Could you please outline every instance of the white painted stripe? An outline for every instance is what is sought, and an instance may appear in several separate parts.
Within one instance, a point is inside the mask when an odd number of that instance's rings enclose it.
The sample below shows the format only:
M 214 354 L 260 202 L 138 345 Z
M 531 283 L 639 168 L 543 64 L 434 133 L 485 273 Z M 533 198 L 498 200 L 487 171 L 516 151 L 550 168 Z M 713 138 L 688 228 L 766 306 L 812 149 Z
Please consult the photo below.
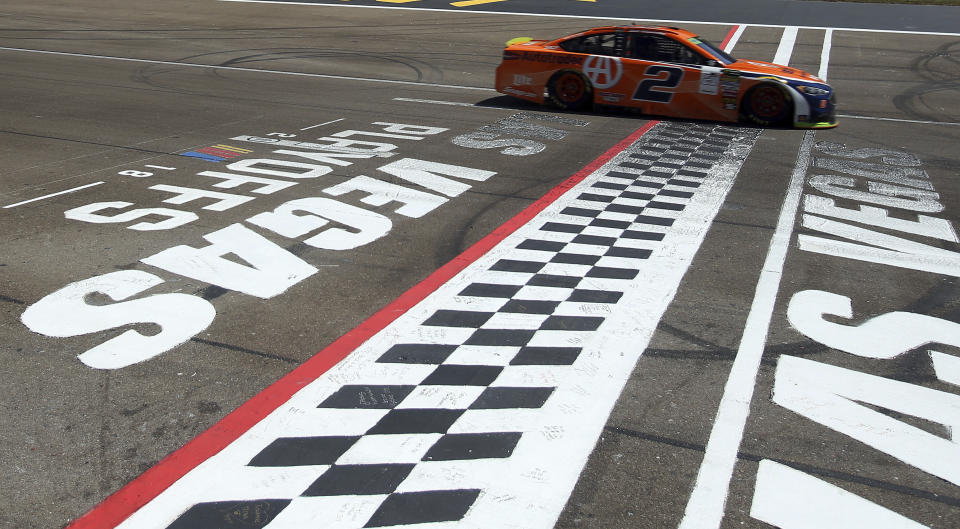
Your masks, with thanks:
M 936 376 L 940 380 L 951 384 L 960 386 L 960 359 L 954 356 L 931 350 L 927 352 L 930 355 Z
M 789 65 L 789 63 L 798 33 L 798 27 L 794 26 L 786 26 L 783 31 L 782 37 L 774 58 L 773 63 L 785 66 Z
M 921 124 L 957 126 L 960 126 L 960 123 L 956 122 L 940 122 L 934 121 L 912 120 L 892 118 L 888 118 L 867 116 L 846 115 L 838 114 L 837 117 L 847 119 L 858 119 L 895 122 Z
M 723 516 L 725 503 L 755 386 L 756 377 L 760 364 L 788 249 L 795 223 L 809 161 L 814 135 L 813 131 L 806 131 L 779 218 L 758 283 L 739 348 L 728 378 L 693 491 L 688 501 L 680 529 L 719 529 Z
M 819 73 L 818 71 L 818 77 L 826 81 L 828 72 L 829 60 L 832 45 L 833 29 L 828 29 L 825 33 L 821 52 Z
M 818 478 L 777 462 L 765 459 L 759 462 L 755 490 L 750 513 L 752 517 L 782 529 L 872 529 L 876 528 L 891 529 L 930 529 L 924 525 Z
M 339 122 L 344 120 L 346 118 L 342 118 L 338 119 L 315 125 L 300 129 L 302 131 L 304 131 L 323 126 Z
M 723 50 L 727 53 L 731 53 L 735 46 L 737 44 L 745 30 L 749 26 L 745 25 L 739 25 Z
M 262 0 L 218 0 L 228 2 L 277 4 L 328 7 L 375 9 L 397 9 L 464 14 L 498 15 L 589 20 L 597 20 L 596 16 L 554 14 L 474 10 L 464 9 L 445 9 L 423 8 L 392 6 L 371 6 L 305 2 Z M 832 28 L 824 26 L 794 26 L 800 29 L 812 29 L 817 30 L 832 29 L 855 32 L 880 33 L 944 36 L 960 36 L 958 32 L 932 32 L 897 30 L 888 30 L 864 28 Z M 612 21 L 645 22 L 674 25 L 679 24 L 691 24 L 721 26 L 743 25 L 738 23 L 695 20 L 639 19 L 635 17 L 603 17 L 603 20 Z M 749 24 L 754 27 L 782 28 L 787 26 L 771 24 Z
M 151 168 L 165 170 L 174 170 L 177 168 L 154 165 L 150 165 L 148 164 L 144 167 Z
M 396 101 L 411 102 L 431 104 L 454 106 L 476 107 L 476 104 L 467 103 L 446 101 L 434 100 L 421 99 L 407 98 L 398 98 L 392 98 Z
M 0 47 L 0 51 L 9 51 L 85 58 L 122 61 L 139 63 L 201 68 L 257 73 L 331 79 L 368 82 L 425 87 L 447 88 L 478 91 L 495 92 L 493 88 L 428 83 L 409 81 L 380 79 L 322 74 L 246 68 L 202 64 L 129 58 L 121 57 L 29 49 L 5 47 Z
M 105 183 L 102 181 L 97 182 L 54 193 L 12 204 L 3 206 L 3 209 L 7 209 L 53 197 L 70 193 L 95 186 Z

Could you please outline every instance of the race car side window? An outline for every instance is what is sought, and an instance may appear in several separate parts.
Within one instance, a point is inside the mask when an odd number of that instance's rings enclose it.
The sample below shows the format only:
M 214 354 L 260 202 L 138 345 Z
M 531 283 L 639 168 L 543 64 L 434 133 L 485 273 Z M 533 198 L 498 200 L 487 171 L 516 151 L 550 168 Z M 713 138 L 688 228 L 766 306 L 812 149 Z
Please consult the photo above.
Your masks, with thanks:
M 562 42 L 559 44 L 562 49 L 569 52 L 580 53 L 590 53 L 588 50 L 597 46 L 596 41 L 596 35 L 589 35 L 591 36 L 573 38 Z
M 627 42 L 628 37 L 621 33 L 602 33 L 579 37 L 567 40 L 559 44 L 562 49 L 569 52 L 597 55 L 614 56 L 625 56 L 628 48 Z
M 680 44 L 676 62 L 683 64 L 696 65 L 706 65 L 706 60 L 702 55 L 691 49 L 687 46 Z
M 571 52 L 582 53 L 586 53 L 588 49 L 594 47 L 595 36 L 591 36 L 589 37 L 583 37 L 569 40 L 561 43 L 561 48 Z
M 678 41 L 662 35 L 639 35 L 634 38 L 633 49 L 635 58 L 655 62 L 665 62 L 681 64 L 702 65 L 706 63 L 704 57 Z

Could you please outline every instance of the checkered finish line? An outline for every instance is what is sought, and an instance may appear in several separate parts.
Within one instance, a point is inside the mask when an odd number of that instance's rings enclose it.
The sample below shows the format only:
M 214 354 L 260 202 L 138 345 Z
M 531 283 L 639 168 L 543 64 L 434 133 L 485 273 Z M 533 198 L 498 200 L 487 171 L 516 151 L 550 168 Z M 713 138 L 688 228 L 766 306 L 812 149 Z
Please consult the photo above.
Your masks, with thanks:
M 410 310 L 406 312 L 212 458 L 199 465 L 119 525 L 124 528 L 206 529 L 232 527 L 277 529 L 402 527 L 457 528 L 550 528 L 555 523 L 622 388 L 655 329 L 759 132 L 720 125 L 661 123 Z

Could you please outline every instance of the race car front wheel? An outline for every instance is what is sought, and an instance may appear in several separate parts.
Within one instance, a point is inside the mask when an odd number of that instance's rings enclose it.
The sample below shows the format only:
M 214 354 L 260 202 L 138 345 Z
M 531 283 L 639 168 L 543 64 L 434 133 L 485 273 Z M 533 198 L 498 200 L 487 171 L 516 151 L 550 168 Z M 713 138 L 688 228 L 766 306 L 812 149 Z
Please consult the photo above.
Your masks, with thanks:
M 562 71 L 554 75 L 547 84 L 548 98 L 557 106 L 563 109 L 574 110 L 582 108 L 588 104 L 592 99 L 592 87 L 589 81 L 580 73 L 573 71 Z
M 792 111 L 792 106 L 783 88 L 771 83 L 766 83 L 755 87 L 744 97 L 742 110 L 743 114 L 749 121 L 761 125 L 778 125 L 787 121 Z

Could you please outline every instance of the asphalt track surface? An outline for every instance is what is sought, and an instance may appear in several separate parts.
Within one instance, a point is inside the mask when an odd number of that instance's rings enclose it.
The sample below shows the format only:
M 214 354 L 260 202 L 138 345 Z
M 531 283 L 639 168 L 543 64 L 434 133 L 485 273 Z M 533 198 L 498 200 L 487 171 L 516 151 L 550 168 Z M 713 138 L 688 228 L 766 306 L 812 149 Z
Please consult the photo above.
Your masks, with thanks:
M 716 42 L 728 42 L 735 54 L 823 73 L 839 92 L 843 117 L 837 129 L 813 132 L 661 120 L 621 113 L 565 113 L 517 103 L 490 90 L 503 41 L 516 36 L 556 36 L 634 14 L 624 4 L 586 1 L 555 8 L 555 13 L 596 19 L 447 11 L 214 2 L 8 2 L 0 9 L 0 526 L 17 527 L 930 527 L 960 526 L 960 480 L 951 429 L 960 423 L 957 232 L 960 34 L 949 33 L 950 8 L 897 8 L 848 23 L 850 4 L 783 2 L 771 11 L 747 3 L 725 8 L 712 23 L 683 24 Z M 324 160 L 288 153 L 357 138 L 395 147 Z M 303 230 L 261 216 L 293 201 L 326 213 L 328 222 Z M 644 5 L 648 19 L 712 22 L 675 3 L 673 9 Z M 141 337 L 118 354 L 95 354 L 96 348 L 131 330 Z M 536 11 L 520 0 L 483 5 L 501 11 Z M 138 218 L 116 216 L 138 208 L 153 208 Z
M 909 5 L 845 2 L 826 2 L 811 0 L 739 0 L 735 2 L 706 3 L 695 0 L 680 0 L 673 2 L 639 2 L 627 0 L 572 0 L 552 3 L 547 12 L 555 16 L 586 17 L 600 16 L 629 21 L 705 22 L 710 23 L 721 22 L 738 24 L 876 29 L 896 31 L 955 32 L 956 6 Z M 543 3 L 535 0 L 464 0 L 449 2 L 441 0 L 345 0 L 354 6 L 383 8 L 390 7 L 465 12 L 471 11 L 537 15 L 545 12 Z M 265 0 L 274 3 L 305 4 L 333 6 L 344 4 L 314 0 L 293 1 Z M 250 0 L 227 0 L 241 2 Z

